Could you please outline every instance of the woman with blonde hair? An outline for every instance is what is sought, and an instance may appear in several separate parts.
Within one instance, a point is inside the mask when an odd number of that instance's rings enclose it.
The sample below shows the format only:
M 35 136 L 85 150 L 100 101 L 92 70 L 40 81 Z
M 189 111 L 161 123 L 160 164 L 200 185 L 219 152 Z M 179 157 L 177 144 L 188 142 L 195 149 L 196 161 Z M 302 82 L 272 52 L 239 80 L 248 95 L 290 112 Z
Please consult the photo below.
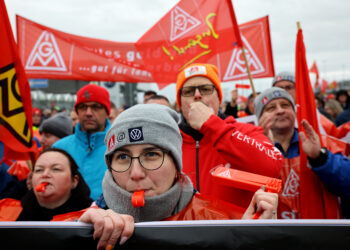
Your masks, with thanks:
M 325 107 L 326 112 L 328 112 L 332 118 L 332 122 L 335 123 L 335 121 L 338 115 L 343 112 L 343 108 L 342 108 L 340 103 L 338 101 L 331 99 L 326 102 Z

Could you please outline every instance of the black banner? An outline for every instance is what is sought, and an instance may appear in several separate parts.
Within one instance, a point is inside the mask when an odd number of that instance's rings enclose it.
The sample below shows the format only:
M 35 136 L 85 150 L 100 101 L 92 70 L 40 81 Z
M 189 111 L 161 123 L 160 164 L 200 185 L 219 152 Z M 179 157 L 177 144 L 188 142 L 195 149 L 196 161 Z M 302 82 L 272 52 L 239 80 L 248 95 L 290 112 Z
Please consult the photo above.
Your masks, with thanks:
M 175 249 L 309 249 L 350 249 L 350 220 L 293 220 L 263 221 L 238 221 L 192 221 L 137 223 L 135 227 L 135 234 L 122 246 L 116 246 L 115 249 L 164 249 L 168 250 Z M 51 222 L 47 223 L 29 222 L 22 223 L 18 222 L 2 223 L 0 225 L 0 249 L 96 249 L 96 242 L 92 239 L 93 227 L 82 223 L 73 223 Z

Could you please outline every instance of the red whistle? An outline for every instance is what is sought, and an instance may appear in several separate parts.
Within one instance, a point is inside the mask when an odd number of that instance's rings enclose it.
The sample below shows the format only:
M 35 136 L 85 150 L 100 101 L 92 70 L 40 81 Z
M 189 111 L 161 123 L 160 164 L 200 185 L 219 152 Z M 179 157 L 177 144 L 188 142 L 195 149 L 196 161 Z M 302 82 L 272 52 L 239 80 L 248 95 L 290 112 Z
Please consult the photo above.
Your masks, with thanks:
M 144 190 L 140 190 L 142 191 L 137 191 L 133 193 L 131 201 L 132 201 L 132 203 L 133 207 L 143 207 L 145 205 L 144 194 Z
M 46 182 L 42 182 L 42 183 L 37 185 L 36 187 L 36 191 L 39 192 L 44 192 L 46 188 L 46 186 L 49 184 Z

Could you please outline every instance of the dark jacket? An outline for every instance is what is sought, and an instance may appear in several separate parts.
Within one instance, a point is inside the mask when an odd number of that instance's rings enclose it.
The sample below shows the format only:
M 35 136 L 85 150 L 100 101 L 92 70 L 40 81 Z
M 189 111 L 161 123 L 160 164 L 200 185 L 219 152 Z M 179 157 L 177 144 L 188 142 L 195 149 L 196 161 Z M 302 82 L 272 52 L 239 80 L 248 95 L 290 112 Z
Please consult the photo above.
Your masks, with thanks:
M 22 212 L 17 219 L 17 221 L 50 221 L 53 217 L 53 216 L 70 212 L 77 211 L 84 209 L 90 206 L 93 200 L 89 197 L 90 195 L 90 190 L 82 177 L 80 175 L 79 183 L 77 187 L 73 189 L 70 197 L 67 202 L 60 206 L 54 209 L 50 209 L 46 208 L 40 206 L 32 189 L 21 199 L 21 204 L 23 208 Z

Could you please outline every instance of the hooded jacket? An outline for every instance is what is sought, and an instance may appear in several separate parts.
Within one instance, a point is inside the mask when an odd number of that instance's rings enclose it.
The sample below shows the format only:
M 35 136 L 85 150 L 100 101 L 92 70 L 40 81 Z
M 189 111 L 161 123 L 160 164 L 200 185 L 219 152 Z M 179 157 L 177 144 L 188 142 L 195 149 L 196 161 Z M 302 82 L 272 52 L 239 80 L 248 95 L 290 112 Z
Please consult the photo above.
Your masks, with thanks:
M 79 167 L 79 171 L 85 180 L 89 187 L 91 191 L 91 195 L 90 197 L 94 200 L 96 200 L 102 192 L 102 181 L 107 167 L 103 156 L 106 150 L 106 147 L 104 143 L 104 138 L 107 132 L 110 127 L 110 122 L 107 118 L 105 127 L 104 131 L 91 134 L 81 130 L 80 123 L 76 124 L 75 133 L 60 140 L 53 144 L 52 148 L 58 148 L 63 149 L 69 153 L 73 158 Z

